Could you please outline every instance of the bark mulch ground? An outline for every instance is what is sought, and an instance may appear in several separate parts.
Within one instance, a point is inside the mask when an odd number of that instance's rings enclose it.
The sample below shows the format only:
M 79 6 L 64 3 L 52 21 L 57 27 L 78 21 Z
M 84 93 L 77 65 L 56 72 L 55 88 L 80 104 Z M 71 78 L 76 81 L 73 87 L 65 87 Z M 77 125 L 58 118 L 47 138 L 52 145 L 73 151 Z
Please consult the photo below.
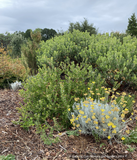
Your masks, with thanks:
M 60 137 L 61 142 L 53 144 L 49 146 L 44 144 L 41 140 L 39 134 L 36 134 L 36 130 L 34 127 L 30 127 L 29 131 L 25 130 L 18 125 L 13 124 L 11 121 L 14 120 L 19 120 L 20 115 L 16 109 L 16 107 L 21 107 L 19 102 L 23 103 L 23 99 L 18 95 L 19 91 L 14 91 L 7 89 L 3 89 L 5 90 L 0 90 L 0 155 L 6 155 L 12 154 L 16 156 L 16 160 L 46 160 L 50 159 L 57 160 L 67 160 L 76 158 L 76 154 L 79 158 L 76 159 L 94 159 L 94 160 L 99 159 L 99 155 L 101 155 L 102 159 L 106 160 L 111 159 L 122 159 L 120 160 L 129 159 L 137 159 L 137 144 L 131 144 L 132 147 L 136 148 L 133 153 L 126 150 L 129 148 L 121 143 L 116 143 L 115 140 L 111 146 L 107 140 L 102 140 L 98 144 L 95 140 L 94 137 L 90 135 L 68 136 L 64 130 L 63 133 Z M 133 122 L 127 126 L 131 129 L 137 124 L 135 122 Z M 126 158 L 126 155 L 128 155 L 132 158 Z M 104 143 L 105 145 L 101 147 L 100 144 Z

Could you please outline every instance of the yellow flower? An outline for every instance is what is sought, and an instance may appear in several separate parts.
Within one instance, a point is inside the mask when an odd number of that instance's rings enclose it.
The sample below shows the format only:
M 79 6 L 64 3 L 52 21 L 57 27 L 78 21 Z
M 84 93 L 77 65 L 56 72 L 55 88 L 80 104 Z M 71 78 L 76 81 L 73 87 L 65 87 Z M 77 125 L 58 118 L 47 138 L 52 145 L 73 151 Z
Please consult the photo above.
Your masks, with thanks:
M 93 112 L 93 110 L 90 111 Z
M 86 118 L 88 116 L 83 116 L 83 118 Z
M 93 113 L 94 116 L 96 113 Z
M 130 130 L 126 130 L 126 133 L 129 134 L 130 132 Z
M 134 118 L 137 120 L 137 117 Z
M 110 114 L 111 114 L 111 111 L 107 112 Z
M 105 119 L 104 117 L 101 118 L 103 122 Z
M 94 121 L 94 124 L 98 124 L 98 122 L 96 121 Z
M 97 95 L 100 95 L 100 93 L 97 93 Z
M 123 137 L 120 139 L 125 140 L 125 138 Z
M 78 128 L 80 125 L 81 124 L 77 124 L 76 127 Z
M 79 108 L 79 105 L 76 105 L 77 108 Z
M 88 94 L 86 93 L 83 95 L 86 96 Z
M 73 118 L 76 116 L 72 115 L 72 119 Z
M 112 133 L 116 133 L 116 132 L 115 128 L 112 132 Z
M 128 96 L 131 97 L 131 95 Z
M 95 119 L 97 117 L 93 116 L 92 115 L 92 119 Z
M 121 114 L 121 117 L 124 118 L 125 116 L 125 114 Z
M 105 100 L 105 97 L 103 97 L 101 98 L 99 99 L 103 101 Z
M 86 120 L 85 123 L 88 123 L 88 120 Z
M 96 82 L 91 82 L 94 83 Z
M 67 110 L 70 111 L 70 108 Z
M 109 139 L 112 137 L 108 136 L 108 140 Z
M 103 112 L 101 115 L 105 115 Z
M 105 91 L 105 93 L 109 94 L 109 91 Z
M 91 119 L 89 118 L 86 120 L 91 121 Z
M 125 107 L 127 105 L 125 104 L 121 107 Z
M 106 111 L 104 110 L 106 109 L 101 109 L 102 112 Z
M 62 133 L 58 133 L 58 135 L 62 135 Z
M 101 106 L 101 104 L 98 104 L 98 106 Z
M 82 103 L 89 103 L 89 101 L 85 101 Z
M 94 107 L 94 105 L 89 105 L 92 107 Z
M 124 93 L 123 91 L 122 95 L 126 95 L 125 91 Z
M 98 90 L 97 88 L 96 90 Z
M 74 98 L 75 101 L 78 101 L 80 99 L 78 98 Z
M 99 129 L 99 127 L 96 127 L 96 129 Z
M 124 122 L 125 122 L 125 120 L 121 120 Z
M 114 105 L 111 105 L 111 107 L 114 107 Z
M 82 116 L 80 115 L 76 116 L 79 118 Z
M 111 123 L 109 121 L 108 126 L 111 126 Z
M 115 128 L 117 126 L 113 125 L 112 124 L 112 128 Z
M 84 114 L 84 112 L 80 110 L 79 112 L 82 114 Z
M 89 87 L 88 90 L 90 89 Z
M 78 131 L 81 133 L 81 130 Z
M 74 122 L 76 120 L 74 119 L 70 119 L 71 122 Z
M 135 101 L 131 101 L 134 103 L 135 103 Z
M 120 93 L 116 92 L 116 94 L 120 95 Z
M 115 106 L 114 111 L 118 111 L 120 110 L 116 107 Z
M 106 114 L 106 119 L 109 119 L 111 117 L 107 115 Z
M 106 131 L 106 129 L 103 129 L 103 131 Z
M 104 123 L 106 122 L 102 120 L 102 123 Z
M 94 95 L 94 93 L 90 93 L 93 95 Z

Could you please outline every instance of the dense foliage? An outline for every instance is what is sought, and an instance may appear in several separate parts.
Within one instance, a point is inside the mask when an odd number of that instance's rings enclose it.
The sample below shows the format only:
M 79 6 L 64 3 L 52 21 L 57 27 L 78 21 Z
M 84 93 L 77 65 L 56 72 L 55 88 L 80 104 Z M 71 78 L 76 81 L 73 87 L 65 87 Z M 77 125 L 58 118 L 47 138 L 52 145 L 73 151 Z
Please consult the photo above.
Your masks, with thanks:
M 68 57 L 70 58 L 70 62 L 74 60 L 75 64 L 82 62 L 83 58 L 88 58 L 88 59 L 87 63 L 93 66 L 94 69 L 97 69 L 98 72 L 101 73 L 102 77 L 106 79 L 108 86 L 106 87 L 113 87 L 115 83 L 122 83 L 122 85 L 125 85 L 130 83 L 130 85 L 134 85 L 136 87 L 137 77 L 136 79 L 137 73 L 137 57 L 136 59 L 137 51 L 137 40 L 135 37 L 133 38 L 129 36 L 123 38 L 123 45 L 120 41 L 120 39 L 117 39 L 114 35 L 113 37 L 113 32 L 109 37 L 109 34 L 107 33 L 103 35 L 97 34 L 99 35 L 94 35 L 90 36 L 88 32 L 81 32 L 77 30 L 75 30 L 71 33 L 67 33 L 67 32 L 62 36 L 56 37 L 53 39 L 49 40 L 45 43 L 46 42 L 40 42 L 40 47 L 37 51 L 37 57 L 40 67 L 44 64 L 48 65 L 48 62 L 50 62 L 50 58 L 53 57 L 53 63 L 55 67 L 59 67 L 58 62 L 60 63 L 61 61 L 65 62 L 67 56 Z

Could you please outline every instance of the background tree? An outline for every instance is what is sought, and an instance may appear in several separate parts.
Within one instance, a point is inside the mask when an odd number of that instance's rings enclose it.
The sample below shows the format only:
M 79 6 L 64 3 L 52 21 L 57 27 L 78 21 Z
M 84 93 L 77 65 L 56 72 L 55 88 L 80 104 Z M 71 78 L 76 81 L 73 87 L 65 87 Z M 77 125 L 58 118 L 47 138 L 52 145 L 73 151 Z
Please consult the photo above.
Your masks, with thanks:
M 0 34 L 0 46 L 3 46 L 6 51 L 7 49 L 7 47 L 10 43 L 12 39 L 14 34 L 11 34 L 7 32 L 4 34 Z
M 18 56 L 20 59 L 21 55 L 21 44 L 23 43 L 24 39 L 24 37 L 17 31 L 15 32 L 14 33 L 12 39 L 9 45 L 8 46 L 8 51 L 9 55 L 13 58 L 17 58 Z
M 137 36 L 137 20 L 134 12 L 133 15 L 132 14 L 131 18 L 128 19 L 128 24 L 126 32 L 130 34 L 132 36 Z
M 43 28 L 41 32 L 42 40 L 44 40 L 46 43 L 47 40 L 52 38 L 53 37 L 58 33 L 53 29 L 44 28 L 44 30 Z
M 23 37 L 21 33 L 16 31 L 14 34 L 12 39 L 9 45 L 8 46 L 8 50 L 12 52 L 9 52 L 9 55 L 13 58 L 18 58 L 16 57 L 21 58 L 21 46 L 22 44 L 27 42 L 27 39 Z
M 97 34 L 97 30 L 94 26 L 93 28 L 93 24 L 88 24 L 88 23 L 87 19 L 83 18 L 85 19 L 82 23 L 81 21 L 81 25 L 79 22 L 77 22 L 74 24 L 75 23 L 71 23 L 70 22 L 68 31 L 72 33 L 73 31 L 73 29 L 78 30 L 82 32 L 85 32 L 86 31 L 90 33 L 90 35 L 93 34 Z
M 27 29 L 25 33 L 24 32 L 24 36 L 26 39 L 30 39 L 32 41 L 31 37 L 30 33 L 31 35 L 32 29 Z

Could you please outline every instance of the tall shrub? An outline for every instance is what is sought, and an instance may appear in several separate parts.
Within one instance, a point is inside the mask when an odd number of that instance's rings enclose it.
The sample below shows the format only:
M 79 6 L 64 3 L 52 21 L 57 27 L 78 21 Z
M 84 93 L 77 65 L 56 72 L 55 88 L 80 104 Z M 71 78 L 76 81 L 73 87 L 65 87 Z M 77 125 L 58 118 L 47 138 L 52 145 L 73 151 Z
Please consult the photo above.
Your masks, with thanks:
M 41 41 L 41 32 L 37 29 L 33 32 L 31 32 L 31 35 L 32 41 L 30 40 L 26 43 L 28 44 L 23 44 L 21 48 L 22 55 L 21 59 L 22 57 L 22 61 L 25 67 L 29 67 L 30 69 L 30 75 L 36 75 L 38 71 L 38 68 L 36 56 L 36 50 L 38 49 L 40 41 Z

